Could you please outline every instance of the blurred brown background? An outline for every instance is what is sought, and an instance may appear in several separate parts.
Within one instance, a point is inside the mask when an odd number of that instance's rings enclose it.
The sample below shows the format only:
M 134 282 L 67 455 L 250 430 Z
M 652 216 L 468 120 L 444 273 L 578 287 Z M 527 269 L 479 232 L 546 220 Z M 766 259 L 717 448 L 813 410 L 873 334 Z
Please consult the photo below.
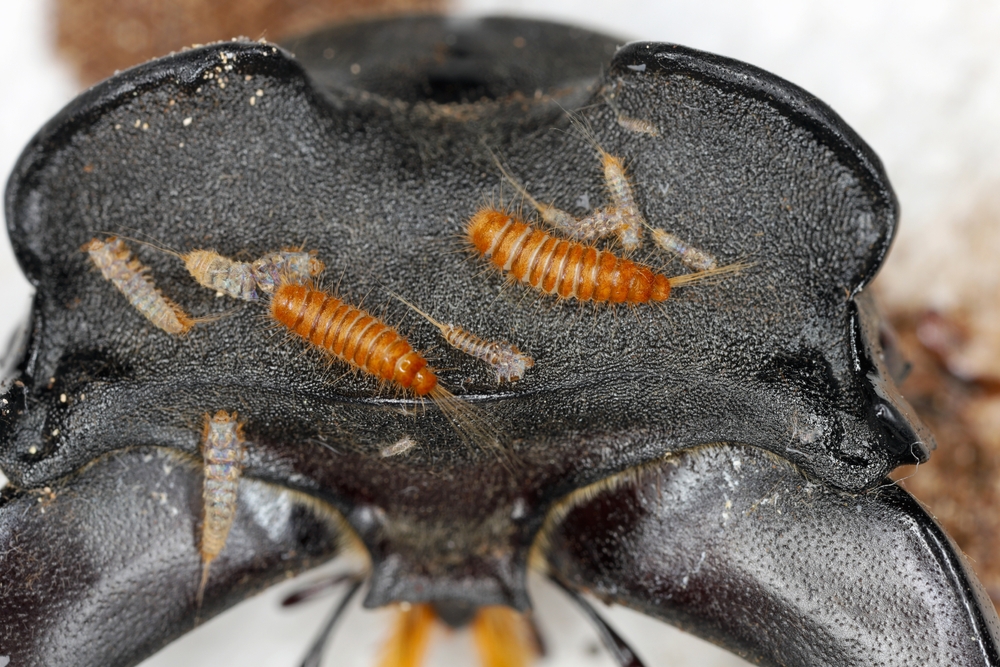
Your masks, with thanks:
M 82 83 L 88 85 L 138 63 L 193 45 L 228 39 L 238 36 L 278 41 L 333 22 L 352 18 L 386 16 L 394 14 L 444 11 L 446 0 L 82 0 L 55 0 L 58 48 L 74 68 Z

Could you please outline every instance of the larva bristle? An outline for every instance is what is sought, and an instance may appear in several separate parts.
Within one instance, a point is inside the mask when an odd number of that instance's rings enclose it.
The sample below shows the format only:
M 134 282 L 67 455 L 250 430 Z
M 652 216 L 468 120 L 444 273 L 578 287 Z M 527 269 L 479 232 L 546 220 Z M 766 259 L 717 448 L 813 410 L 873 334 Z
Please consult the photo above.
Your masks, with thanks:
M 465 443 L 502 455 L 496 435 L 488 426 L 488 422 L 478 409 L 473 405 L 455 396 L 438 384 L 428 395 L 441 412 L 448 420 Z
M 504 274 L 541 292 L 582 301 L 621 303 L 642 303 L 665 300 L 670 297 L 671 279 L 639 264 L 584 244 L 555 238 L 497 210 L 483 209 L 471 217 L 466 229 L 467 237 L 480 255 L 488 259 Z
M 220 554 L 226 543 L 236 512 L 238 487 L 246 455 L 246 449 L 241 426 L 237 421 L 237 415 L 221 411 L 210 417 L 205 414 L 205 425 L 202 440 L 202 453 L 204 461 L 203 500 L 203 515 L 199 547 L 203 565 L 201 579 L 197 595 L 197 609 L 201 607 L 212 561 Z
M 112 236 L 103 241 L 95 238 L 81 248 L 106 278 L 124 295 L 131 305 L 153 324 L 165 332 L 176 335 L 186 334 L 196 323 L 180 306 L 163 295 L 148 275 L 149 269 L 135 258 L 123 240 Z
M 479 608 L 471 624 L 472 634 L 478 650 L 482 667 L 528 667 L 538 656 L 538 649 L 530 623 L 524 614 L 519 613 L 509 607 L 497 606 L 489 606 Z
M 522 198 L 526 200 L 541 214 L 545 206 L 533 198 L 523 185 L 509 173 L 502 163 L 497 155 L 490 151 L 490 154 L 495 164 L 500 171 L 504 178 L 515 190 Z

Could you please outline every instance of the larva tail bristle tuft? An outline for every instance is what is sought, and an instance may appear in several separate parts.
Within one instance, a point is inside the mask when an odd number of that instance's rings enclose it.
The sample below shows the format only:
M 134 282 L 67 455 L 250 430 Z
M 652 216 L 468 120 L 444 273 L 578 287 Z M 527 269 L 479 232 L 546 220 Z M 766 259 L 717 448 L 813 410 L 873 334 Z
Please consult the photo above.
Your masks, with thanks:
M 390 295 L 408 307 L 415 312 L 423 317 L 429 322 L 443 332 L 446 328 L 446 325 L 435 319 L 431 315 L 400 295 L 390 290 L 386 290 Z
M 206 560 L 203 559 L 202 571 L 199 585 L 196 597 L 196 609 L 200 611 L 203 604 L 204 594 L 209 576 L 211 561 L 210 559 Z
M 461 439 L 468 444 L 487 451 L 500 452 L 501 450 L 496 433 L 489 423 L 485 415 L 475 406 L 456 396 L 438 384 L 428 393 L 431 399 L 453 426 Z
M 737 273 L 753 267 L 754 263 L 744 262 L 736 262 L 731 264 L 695 272 L 693 273 L 680 275 L 669 278 L 671 287 L 677 287 L 697 282 L 702 282 L 720 278 L 726 275 Z

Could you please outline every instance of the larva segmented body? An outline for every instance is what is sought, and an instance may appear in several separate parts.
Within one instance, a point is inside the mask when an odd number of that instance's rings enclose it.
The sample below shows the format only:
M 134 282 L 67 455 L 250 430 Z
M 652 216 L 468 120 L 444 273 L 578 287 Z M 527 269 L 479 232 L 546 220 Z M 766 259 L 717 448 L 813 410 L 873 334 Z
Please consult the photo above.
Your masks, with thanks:
M 491 366 L 497 374 L 497 381 L 515 382 L 522 378 L 526 369 L 534 366 L 534 360 L 529 356 L 524 354 L 514 345 L 505 341 L 491 341 L 481 338 L 459 326 L 441 322 L 402 297 L 393 295 L 399 300 L 437 327 L 449 345 L 476 359 L 483 361 Z
M 616 117 L 617 123 L 623 128 L 632 132 L 646 134 L 654 137 L 659 136 L 659 130 L 653 123 L 647 120 L 626 116 L 620 113 Z
M 646 224 L 636 201 L 621 158 L 609 154 L 598 146 L 597 148 L 601 157 L 605 181 L 613 202 L 613 208 L 618 214 L 620 221 L 615 230 L 620 242 L 625 249 L 631 251 L 641 246 L 642 226 Z
M 195 321 L 175 303 L 162 295 L 147 274 L 148 268 L 135 259 L 123 240 L 114 237 L 110 237 L 104 241 L 94 238 L 82 248 L 106 278 L 124 295 L 131 305 L 157 327 L 168 333 L 176 335 L 184 334 L 193 327 Z
M 385 446 L 380 449 L 380 457 L 387 458 L 398 456 L 404 454 L 418 445 L 416 441 L 407 434 L 395 442 Z
M 205 287 L 238 299 L 247 300 L 254 300 L 258 299 L 256 280 L 249 263 L 237 262 L 209 250 L 195 250 L 181 256 L 189 273 L 198 283 Z
M 270 253 L 253 262 L 237 262 L 210 250 L 194 250 L 181 256 L 189 273 L 200 285 L 235 298 L 245 300 L 255 300 L 259 298 L 258 290 L 271 295 L 280 282 L 304 283 L 323 271 L 325 267 L 316 257 L 316 251 L 307 252 L 294 250 L 286 250 Z
M 488 259 L 505 274 L 542 292 L 585 301 L 623 303 L 639 303 L 665 301 L 671 294 L 671 279 L 634 262 L 580 243 L 557 239 L 501 211 L 486 208 L 479 211 L 470 219 L 466 231 L 469 239 L 480 255 Z
M 312 277 L 318 276 L 325 268 L 325 264 L 316 258 L 316 251 L 307 251 L 283 250 L 266 255 L 251 264 L 251 269 L 261 290 L 268 294 L 273 294 L 282 281 L 287 282 L 305 284 Z
M 654 228 L 651 232 L 654 242 L 661 248 L 678 256 L 681 262 L 690 269 L 701 271 L 717 268 L 717 261 L 713 256 L 695 247 L 689 245 L 677 236 L 659 228 Z
M 623 247 L 629 252 L 641 246 L 641 226 L 644 222 L 632 195 L 629 183 L 619 160 L 601 151 L 601 155 L 617 161 L 617 167 L 605 168 L 606 184 L 612 195 L 614 205 L 598 209 L 586 217 L 578 219 L 571 214 L 550 204 L 545 204 L 534 199 L 520 183 L 510 175 L 499 160 L 494 155 L 494 161 L 506 179 L 538 212 L 543 221 L 577 241 L 589 241 L 616 234 Z M 618 180 L 614 183 L 607 181 L 609 174 Z
M 274 319 L 311 344 L 327 351 L 358 369 L 422 396 L 445 391 L 438 386 L 436 375 L 427 365 L 427 361 L 410 346 L 409 342 L 394 329 L 368 313 L 322 291 L 295 284 L 282 284 L 277 289 L 271 301 L 271 314 Z
M 480 338 L 474 334 L 454 325 L 444 325 L 442 332 L 447 342 L 452 346 L 468 355 L 485 362 L 493 368 L 497 375 L 498 382 L 516 382 L 522 378 L 527 368 L 534 367 L 534 359 L 520 352 L 517 347 L 505 341 L 491 341 Z
M 200 608 L 211 562 L 220 554 L 226 543 L 236 512 L 238 486 L 246 456 L 246 447 L 241 428 L 236 415 L 220 411 L 210 418 L 206 415 L 202 443 L 202 453 L 204 461 L 203 504 L 200 551 L 203 565 L 202 577 L 198 593 L 198 605 Z

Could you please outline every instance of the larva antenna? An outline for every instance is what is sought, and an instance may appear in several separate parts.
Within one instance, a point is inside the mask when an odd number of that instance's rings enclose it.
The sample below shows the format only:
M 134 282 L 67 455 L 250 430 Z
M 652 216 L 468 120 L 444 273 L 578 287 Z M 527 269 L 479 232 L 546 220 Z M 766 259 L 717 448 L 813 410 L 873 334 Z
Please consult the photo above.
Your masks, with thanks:
M 424 317 L 426 320 L 436 327 L 443 333 L 447 331 L 449 325 L 447 325 L 434 318 L 428 313 L 421 309 L 411 302 L 391 290 L 386 290 L 390 295 L 407 306 L 412 310 Z
M 523 199 L 527 200 L 533 207 L 541 213 L 549 207 L 534 199 L 526 189 L 504 166 L 502 162 L 496 154 L 491 150 L 487 148 L 494 163 L 505 179 Z
M 156 240 L 144 240 L 136 237 L 109 231 L 97 231 L 96 234 L 104 235 L 108 238 L 119 238 L 133 242 L 143 246 L 149 247 L 159 251 L 176 257 L 183 260 L 183 254 Z M 135 233 L 141 233 L 134 229 L 122 228 Z
M 603 161 L 606 157 L 611 157 L 598 141 L 594 129 L 588 120 L 576 113 L 565 111 L 574 130 L 589 144 L 593 147 Z

